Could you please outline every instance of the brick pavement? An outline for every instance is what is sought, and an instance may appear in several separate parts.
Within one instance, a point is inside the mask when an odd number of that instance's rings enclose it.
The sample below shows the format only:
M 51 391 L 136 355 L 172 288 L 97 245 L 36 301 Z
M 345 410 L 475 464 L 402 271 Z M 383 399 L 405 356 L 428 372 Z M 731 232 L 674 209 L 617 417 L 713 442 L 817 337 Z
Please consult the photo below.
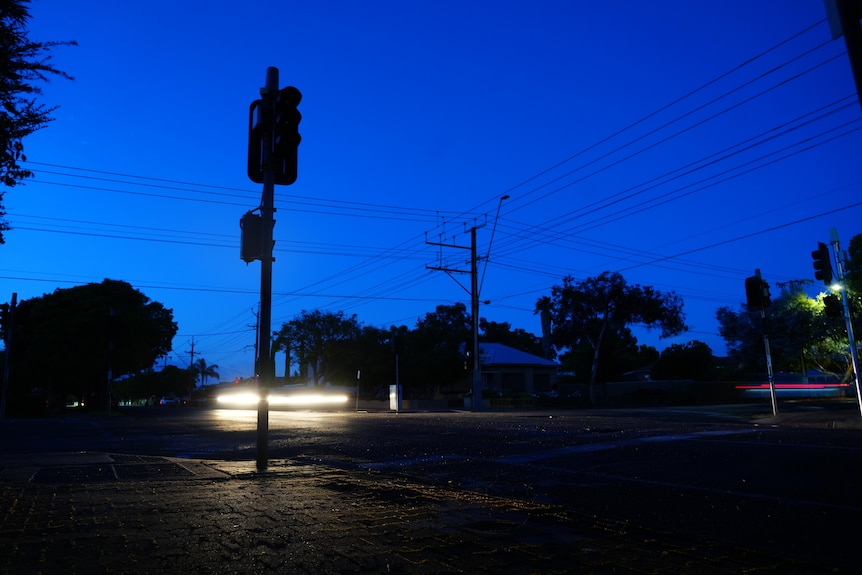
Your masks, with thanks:
M 366 470 L 342 469 L 293 461 L 273 461 L 265 474 L 254 473 L 253 462 L 207 462 L 99 454 L 77 454 L 51 460 L 64 465 L 46 467 L 38 461 L 8 460 L 0 465 L 0 574 L 189 573 L 391 573 L 420 574 L 477 573 L 537 574 L 568 573 L 699 573 L 817 573 L 816 567 L 679 534 L 653 531 L 577 512 L 572 509 L 459 490 Z

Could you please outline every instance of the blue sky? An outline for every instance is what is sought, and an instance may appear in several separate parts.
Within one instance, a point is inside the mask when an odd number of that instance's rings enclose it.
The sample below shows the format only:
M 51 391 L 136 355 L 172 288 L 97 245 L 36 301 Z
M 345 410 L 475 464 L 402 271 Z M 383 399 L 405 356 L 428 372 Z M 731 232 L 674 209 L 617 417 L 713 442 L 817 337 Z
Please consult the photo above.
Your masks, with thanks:
M 105 278 L 124 280 L 173 310 L 179 329 L 168 362 L 187 366 L 191 346 L 227 379 L 251 375 L 260 266 L 239 260 L 239 217 L 259 204 L 261 186 L 246 179 L 247 108 L 258 96 L 269 65 L 279 68 L 281 86 L 294 85 L 303 92 L 299 176 L 294 186 L 276 188 L 273 328 L 307 310 L 342 311 L 371 326 L 409 325 L 439 304 L 469 303 L 469 294 L 445 273 L 427 269 L 440 264 L 467 269 L 465 250 L 429 246 L 426 241 L 469 245 L 468 227 L 478 225 L 479 254 L 486 254 L 495 229 L 481 293 L 483 318 L 540 333 L 533 305 L 568 273 L 579 279 L 612 269 L 630 281 L 683 296 L 690 333 L 660 341 L 656 333 L 636 330 L 639 341 L 659 348 L 696 339 L 724 354 L 714 310 L 744 302 L 743 280 L 758 268 L 770 284 L 813 277 L 810 252 L 836 228 L 844 244 L 861 230 L 862 116 L 842 39 L 832 41 L 821 0 L 601 2 L 570 1 L 265 1 L 243 4 L 223 1 L 135 2 L 33 0 L 30 34 L 35 41 L 76 40 L 80 46 L 55 48 L 52 63 L 77 78 L 72 82 L 57 79 L 44 86 L 43 102 L 58 107 L 53 124 L 24 141 L 33 179 L 5 194 L 10 230 L 0 264 L 0 299 L 22 299 Z

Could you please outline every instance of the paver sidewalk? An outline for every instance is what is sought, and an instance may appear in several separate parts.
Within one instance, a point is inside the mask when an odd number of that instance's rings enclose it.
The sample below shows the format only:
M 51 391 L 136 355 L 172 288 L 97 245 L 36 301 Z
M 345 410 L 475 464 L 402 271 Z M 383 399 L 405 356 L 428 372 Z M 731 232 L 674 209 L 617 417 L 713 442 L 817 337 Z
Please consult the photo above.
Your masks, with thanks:
M 74 454 L 49 470 L 25 458 L 0 466 L 0 574 L 187 573 L 417 573 L 495 573 L 518 574 L 565 573 L 814 573 L 815 566 L 722 546 L 710 541 L 640 529 L 561 507 L 489 496 L 362 470 L 352 470 L 274 460 L 266 473 L 255 473 L 251 462 L 205 462 L 99 454 Z

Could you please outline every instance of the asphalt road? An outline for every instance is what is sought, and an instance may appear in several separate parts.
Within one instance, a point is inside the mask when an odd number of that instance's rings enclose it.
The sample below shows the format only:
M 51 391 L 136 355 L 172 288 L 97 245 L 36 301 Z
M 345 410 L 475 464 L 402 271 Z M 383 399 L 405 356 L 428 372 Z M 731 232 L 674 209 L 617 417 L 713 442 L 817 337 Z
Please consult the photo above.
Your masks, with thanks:
M 585 410 L 544 412 L 358 413 L 353 412 L 271 411 L 267 449 L 272 462 L 288 460 L 295 464 L 365 470 L 369 477 L 396 476 L 461 493 L 557 506 L 566 513 L 606 518 L 614 524 L 648 528 L 649 532 L 710 538 L 726 544 L 847 569 L 856 565 L 855 548 L 862 531 L 859 520 L 862 509 L 862 428 L 840 429 L 776 426 L 752 418 L 760 408 L 740 406 L 729 408 Z M 257 435 L 255 411 L 170 408 L 125 408 L 114 418 L 96 417 L 75 412 L 61 418 L 5 421 L 0 428 L 0 455 L 86 451 L 248 462 L 249 472 L 254 473 Z

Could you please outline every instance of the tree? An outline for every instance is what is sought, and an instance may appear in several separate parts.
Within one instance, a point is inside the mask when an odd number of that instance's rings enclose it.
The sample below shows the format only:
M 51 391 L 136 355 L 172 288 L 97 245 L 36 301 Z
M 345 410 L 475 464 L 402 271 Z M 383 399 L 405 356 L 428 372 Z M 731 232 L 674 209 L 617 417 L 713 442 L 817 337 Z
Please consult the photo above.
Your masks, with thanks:
M 606 382 L 618 379 L 628 372 L 654 364 L 659 358 L 659 352 L 653 346 L 639 345 L 636 338 L 629 328 L 624 328 L 616 332 L 610 331 L 606 333 L 601 345 L 601 353 L 595 370 L 597 382 Z M 561 352 L 559 359 L 563 371 L 574 374 L 573 380 L 580 383 L 588 383 L 592 371 L 595 354 L 593 349 L 586 343 Z
M 511 325 L 507 322 L 498 323 L 480 318 L 480 342 L 499 343 L 543 358 L 544 353 L 541 340 L 531 333 L 521 328 L 517 328 L 513 330 Z
M 149 298 L 126 282 L 107 279 L 100 283 L 93 283 L 66 289 L 57 289 L 53 293 L 22 301 L 16 310 L 15 335 L 12 348 L 6 352 L 11 354 L 10 399 L 14 388 L 21 393 L 37 388 L 63 398 L 67 395 L 86 396 L 90 404 L 103 405 L 100 400 L 106 398 L 108 373 L 117 378 L 138 373 L 151 367 L 157 359 L 171 351 L 171 342 L 178 329 L 171 310 Z
M 354 367 L 344 361 L 349 348 L 349 343 L 359 336 L 361 328 L 355 316 L 347 317 L 341 312 L 334 313 L 317 310 L 311 311 L 302 310 L 298 317 L 282 325 L 282 329 L 275 333 L 275 338 L 284 343 L 299 363 L 300 373 L 316 386 L 321 386 L 338 378 L 344 379 Z
M 472 323 L 465 304 L 459 302 L 452 305 L 440 305 L 417 321 L 415 329 L 406 334 L 405 341 L 405 359 L 402 363 L 402 379 L 405 383 L 405 394 L 427 397 L 432 397 L 445 385 L 459 385 L 468 381 L 469 372 L 467 370 L 472 364 L 465 356 L 472 346 Z
M 395 382 L 395 344 L 392 331 L 370 326 L 363 326 L 351 348 L 349 356 L 345 358 L 346 368 L 350 370 L 347 374 L 352 380 L 345 379 L 344 383 L 357 383 L 356 378 L 357 372 L 362 372 L 358 383 L 363 396 L 373 396 L 382 388 Z
M 191 369 L 195 375 L 195 380 L 199 377 L 201 386 L 205 386 L 208 378 L 211 377 L 218 378 L 219 376 L 217 364 L 208 364 L 204 358 L 200 358 L 192 364 Z
M 143 400 L 157 402 L 163 396 L 183 396 L 188 392 L 190 375 L 189 370 L 172 365 L 168 365 L 159 371 L 152 368 L 115 382 L 113 392 L 116 397 L 123 400 L 136 401 Z
M 833 318 L 825 314 L 824 292 L 811 299 L 802 289 L 803 281 L 788 282 L 766 311 L 769 328 L 771 362 L 775 371 L 804 372 L 813 367 L 823 372 L 849 377 L 851 368 L 845 327 L 843 317 Z M 760 310 L 749 310 L 744 304 L 738 312 L 726 306 L 718 309 L 716 315 L 719 325 L 719 333 L 726 342 L 729 354 L 738 366 L 742 376 L 751 377 L 766 371 L 765 349 L 763 339 L 764 323 L 760 316 Z
M 69 75 L 52 67 L 48 53 L 51 48 L 61 45 L 77 45 L 73 42 L 33 42 L 28 39 L 27 23 L 30 17 L 27 5 L 30 0 L 0 0 L 0 175 L 3 186 L 12 187 L 33 174 L 18 163 L 25 160 L 23 138 L 46 126 L 52 119 L 49 115 L 57 108 L 38 103 L 35 97 L 42 93 L 35 81 L 47 81 L 50 76 L 58 76 L 68 79 L 73 79 Z M 6 191 L 0 186 L 0 243 L 4 243 L 3 231 L 10 229 L 8 223 L 2 218 L 5 214 L 1 202 Z
M 589 378 L 591 401 L 595 402 L 595 386 L 604 342 L 613 333 L 622 338 L 629 325 L 640 325 L 650 329 L 659 328 L 662 337 L 667 337 L 681 333 L 687 329 L 684 320 L 682 300 L 673 292 L 664 294 L 649 286 L 629 285 L 620 273 L 604 271 L 601 275 L 578 282 L 571 276 L 563 277 L 563 284 L 552 287 L 551 303 L 552 341 L 557 348 L 567 348 L 571 350 L 587 347 L 592 354 Z M 543 302 L 540 298 L 537 308 Z
M 663 351 L 651 371 L 652 379 L 677 380 L 689 379 L 697 381 L 703 381 L 709 379 L 713 369 L 714 358 L 712 350 L 706 343 L 696 340 L 681 344 L 672 344 Z

